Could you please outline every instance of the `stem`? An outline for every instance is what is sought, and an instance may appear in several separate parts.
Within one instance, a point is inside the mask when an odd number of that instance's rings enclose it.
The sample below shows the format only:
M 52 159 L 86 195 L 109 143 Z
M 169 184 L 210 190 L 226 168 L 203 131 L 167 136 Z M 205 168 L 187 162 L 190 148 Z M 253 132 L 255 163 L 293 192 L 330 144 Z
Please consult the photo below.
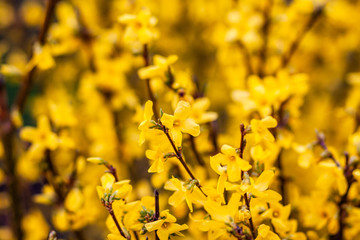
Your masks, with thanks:
M 240 125 L 241 139 L 240 141 L 239 156 L 242 160 L 243 158 L 243 154 L 246 144 L 245 136 L 247 133 L 245 126 L 242 122 Z M 253 239 L 256 239 L 255 229 L 254 226 L 251 213 L 250 206 L 250 200 L 247 193 L 245 193 L 244 196 L 245 202 L 248 209 L 250 213 L 249 223 L 251 232 Z M 243 171 L 241 171 L 241 178 L 243 178 Z
M 321 133 L 317 133 L 317 144 L 321 146 L 324 150 L 328 152 L 328 157 L 333 160 L 338 168 L 341 168 L 341 165 L 340 164 L 334 156 L 328 149 L 327 145 L 325 143 L 325 135 Z
M 203 159 L 198 151 L 196 146 L 195 139 L 192 135 L 189 135 L 190 139 L 191 148 L 199 165 L 204 166 L 205 166 L 205 163 Z
M 182 154 L 177 148 L 169 133 L 168 129 L 164 126 L 161 127 L 163 127 L 163 131 L 167 137 L 175 152 L 176 156 L 183 166 L 187 172 L 193 180 L 197 180 L 196 186 L 197 186 L 205 197 L 207 197 L 207 194 L 203 192 L 202 188 L 199 182 L 195 177 L 186 163 L 182 156 Z
M 344 235 L 345 221 L 347 214 L 345 207 L 347 203 L 348 194 L 352 184 L 355 180 L 353 176 L 352 171 L 356 168 L 350 167 L 349 162 L 349 157 L 348 153 L 345 153 L 346 161 L 346 165 L 343 171 L 347 181 L 348 185 L 347 189 L 345 193 L 341 198 L 337 205 L 338 205 L 339 211 L 338 222 L 339 226 L 339 230 L 335 235 L 331 235 L 329 239 L 332 240 L 340 240 L 344 239 Z
M 219 152 L 219 148 L 217 138 L 217 122 L 215 119 L 215 121 L 208 123 L 210 134 L 209 132 L 209 137 L 213 146 L 213 155 L 217 154 Z
M 312 28 L 322 14 L 324 9 L 325 5 L 318 7 L 314 10 L 305 26 L 304 27 L 300 32 L 295 40 L 291 45 L 288 52 L 282 56 L 281 64 L 280 68 L 282 68 L 286 67 L 289 63 L 292 57 L 297 50 L 300 44 L 305 36 Z
M 155 198 L 155 210 L 154 221 L 157 221 L 159 219 L 160 215 L 159 198 L 159 193 L 157 189 L 156 188 L 154 192 Z M 155 239 L 158 240 L 159 240 L 159 238 L 157 234 L 157 229 L 155 232 Z
M 116 226 L 119 231 L 119 232 L 124 238 L 128 239 L 125 235 L 115 215 L 112 207 L 112 203 L 109 203 L 109 205 L 107 207 L 109 213 L 113 219 L 114 222 Z
M 251 214 L 250 205 L 250 198 L 249 200 L 248 196 L 246 192 L 244 195 L 245 202 L 248 209 L 250 213 L 249 223 L 251 232 L 253 239 L 256 239 L 255 229 L 254 226 Z
M 0 132 L 4 150 L 4 156 L 5 168 L 7 175 L 7 184 L 9 189 L 9 193 L 11 202 L 11 210 L 13 215 L 12 222 L 12 229 L 14 234 L 17 239 L 23 239 L 23 234 L 21 226 L 21 222 L 23 215 L 20 193 L 19 179 L 16 176 L 16 167 L 13 148 L 14 144 L 14 140 L 15 130 L 11 121 L 8 109 L 7 93 L 6 91 L 5 80 L 0 73 L 0 118 L 1 130 Z
M 21 85 L 16 99 L 14 105 L 13 109 L 14 108 L 22 112 L 25 105 L 26 100 L 31 88 L 33 81 L 33 77 L 34 73 L 37 68 L 35 65 L 28 73 L 24 78 Z M 41 45 L 44 45 L 46 41 L 46 37 L 49 29 L 51 19 L 53 15 L 55 8 L 55 6 L 58 0 L 49 0 L 49 1 L 46 8 L 46 13 L 45 17 L 44 22 L 40 31 L 38 39 Z
M 155 117 L 156 120 L 159 119 L 159 115 L 158 115 L 156 103 L 156 99 L 151 88 L 150 79 L 145 79 L 149 97 L 150 99 L 153 103 L 153 110 Z M 148 49 L 148 45 L 146 44 L 144 44 L 143 47 L 143 58 L 145 62 L 145 67 L 149 66 L 150 65 Z
M 286 183 L 286 178 L 283 174 L 282 157 L 283 148 L 281 148 L 278 154 L 276 162 L 277 162 L 277 166 L 279 171 L 279 178 L 278 176 L 280 183 L 280 192 L 282 196 L 282 204 L 285 205 L 287 204 Z
M 251 63 L 251 59 L 250 54 L 248 50 L 244 44 L 241 40 L 236 41 L 236 43 L 243 53 L 244 59 L 245 57 L 245 62 L 247 70 L 247 73 L 246 78 L 254 73 L 253 68 Z
M 267 56 L 267 48 L 268 44 L 269 32 L 271 20 L 270 18 L 271 10 L 273 4 L 273 0 L 268 0 L 264 10 L 263 13 L 263 18 L 265 19 L 264 24 L 262 28 L 263 44 L 262 48 L 260 52 L 260 59 L 259 68 L 258 72 L 260 77 L 263 77 L 265 72 L 265 68 Z

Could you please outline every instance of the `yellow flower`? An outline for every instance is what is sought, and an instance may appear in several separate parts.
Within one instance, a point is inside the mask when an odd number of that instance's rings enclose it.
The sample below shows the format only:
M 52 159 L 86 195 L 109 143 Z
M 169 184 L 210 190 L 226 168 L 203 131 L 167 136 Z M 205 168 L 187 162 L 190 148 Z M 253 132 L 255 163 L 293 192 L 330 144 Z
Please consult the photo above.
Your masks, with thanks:
M 234 182 L 239 181 L 241 176 L 241 171 L 247 171 L 251 169 L 252 167 L 248 162 L 240 158 L 235 148 L 234 148 L 226 144 L 222 146 L 221 151 L 223 153 L 220 153 L 210 158 L 210 163 L 213 170 L 217 172 L 219 175 L 223 175 L 223 171 L 221 170 L 225 165 L 229 181 Z
M 174 64 L 177 60 L 179 58 L 175 55 L 171 55 L 167 58 L 159 55 L 155 55 L 153 59 L 153 64 L 154 65 L 141 68 L 138 72 L 140 79 L 159 78 L 166 80 L 166 73 L 168 72 L 170 65 Z
M 204 97 L 202 98 L 196 98 L 192 105 L 192 112 L 191 117 L 197 122 L 195 123 L 201 124 L 214 121 L 218 118 L 218 114 L 215 112 L 206 112 L 210 106 L 210 102 L 209 98 Z
M 274 171 L 270 170 L 265 170 L 256 180 L 256 181 L 251 177 L 245 175 L 245 180 L 239 185 L 235 184 L 231 184 L 226 188 L 229 190 L 235 190 L 243 194 L 244 193 L 250 193 L 258 198 L 267 202 L 276 202 L 281 200 L 282 198 L 280 194 L 272 190 L 268 189 L 269 185 L 272 180 L 274 176 Z
M 33 57 L 32 58 L 29 62 L 27 66 L 26 65 L 27 71 L 30 71 L 33 67 L 37 66 L 40 70 L 46 70 L 51 68 L 54 67 L 55 63 L 55 62 L 52 56 L 50 48 L 48 45 L 41 46 L 40 43 L 36 42 L 34 45 Z
M 141 132 L 140 134 L 139 141 L 138 141 L 140 145 L 144 143 L 145 139 L 146 131 L 148 131 L 148 130 L 151 125 L 151 121 L 153 114 L 153 109 L 152 111 L 153 103 L 153 102 L 149 100 L 148 100 L 145 105 L 144 112 L 144 119 L 140 124 L 138 128 Z
M 145 154 L 148 159 L 154 160 L 154 162 L 153 162 L 148 170 L 149 173 L 160 173 L 164 171 L 164 162 L 166 162 L 168 158 L 175 157 L 175 155 L 171 153 L 167 154 L 163 153 L 159 148 L 155 151 L 156 150 L 147 150 Z
M 258 235 L 256 239 L 254 240 L 280 240 L 279 236 L 270 230 L 270 227 L 264 224 L 261 224 L 258 229 Z
M 44 149 L 54 150 L 58 147 L 59 141 L 57 135 L 51 131 L 51 127 L 48 118 L 44 115 L 42 115 L 38 118 L 37 123 L 37 128 L 33 127 L 23 127 L 20 133 L 20 137 L 24 140 L 32 143 L 31 149 L 35 149 L 46 150 Z
M 277 233 L 281 235 L 290 230 L 290 226 L 288 221 L 289 215 L 290 217 L 291 208 L 290 204 L 284 206 L 279 203 L 275 202 L 271 203 L 270 208 L 260 215 L 265 218 L 271 219 L 271 222 L 275 229 Z
M 83 205 L 84 203 L 84 196 L 82 192 L 79 188 L 73 188 L 67 195 L 65 200 L 64 205 L 67 211 L 74 212 L 78 211 Z
M 124 180 L 117 182 L 115 182 L 115 178 L 112 174 L 108 173 L 105 173 L 101 178 L 101 182 L 102 186 L 97 186 L 97 190 L 99 198 L 102 199 L 109 200 L 109 201 L 117 199 L 122 199 L 126 197 L 131 191 L 133 187 L 129 184 L 130 180 Z
M 260 120 L 254 119 L 250 121 L 251 129 L 251 133 L 253 133 L 255 138 L 255 142 L 258 143 L 262 141 L 273 142 L 275 141 L 275 139 L 271 132 L 267 129 L 270 128 L 274 128 L 277 126 L 277 122 L 273 117 L 269 116 L 268 116 Z
M 148 9 L 144 8 L 139 11 L 138 15 L 129 14 L 125 14 L 119 17 L 118 20 L 121 23 L 127 25 L 124 35 L 124 40 L 127 42 L 139 42 L 142 44 L 147 44 L 151 42 L 151 40 L 156 38 L 158 34 L 154 26 L 157 24 L 157 19 L 153 16 L 151 16 L 151 12 Z
M 176 144 L 176 146 L 181 146 L 182 140 L 182 132 L 187 133 L 191 135 L 197 137 L 200 133 L 200 126 L 191 118 L 190 117 L 191 111 L 191 107 L 189 103 L 184 101 L 180 101 L 177 105 L 177 106 L 174 112 L 174 115 L 170 115 L 165 113 L 162 115 L 161 120 L 162 124 L 169 129 L 172 137 Z
M 153 222 L 147 223 L 145 225 L 147 231 L 151 232 L 157 230 L 157 236 L 158 236 L 160 240 L 168 240 L 168 239 L 171 234 L 175 234 L 181 236 L 183 235 L 179 232 L 188 229 L 188 226 L 185 224 L 179 225 L 181 224 L 174 223 L 176 222 L 176 218 L 172 215 L 169 212 L 169 210 L 165 210 L 160 213 L 160 219 Z
M 166 182 L 164 187 L 166 190 L 175 191 L 170 197 L 168 201 L 171 206 L 177 207 L 185 200 L 191 212 L 193 211 L 192 203 L 194 202 L 196 203 L 200 203 L 204 201 L 204 197 L 198 188 L 195 187 L 196 183 L 195 180 L 190 181 L 186 183 L 182 182 L 176 178 L 172 177 L 169 181 Z

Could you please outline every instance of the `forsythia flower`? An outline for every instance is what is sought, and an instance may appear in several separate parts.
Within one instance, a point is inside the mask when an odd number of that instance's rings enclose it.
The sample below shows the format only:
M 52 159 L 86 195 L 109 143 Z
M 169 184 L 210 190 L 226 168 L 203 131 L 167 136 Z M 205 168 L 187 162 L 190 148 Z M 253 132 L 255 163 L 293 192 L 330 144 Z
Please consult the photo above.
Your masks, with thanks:
M 184 236 L 179 232 L 188 228 L 189 227 L 185 224 L 180 225 L 176 223 L 176 218 L 172 215 L 169 212 L 169 210 L 165 210 L 160 213 L 160 219 L 153 222 L 152 222 L 145 224 L 147 231 L 151 232 L 157 230 L 157 232 L 156 233 L 160 240 L 168 240 L 169 236 L 173 234 L 179 235 L 180 236 Z
M 255 138 L 255 142 L 258 143 L 264 140 L 270 142 L 274 142 L 275 140 L 274 136 L 272 134 L 268 129 L 269 128 L 274 128 L 277 126 L 277 122 L 273 117 L 269 116 L 266 117 L 260 120 L 253 119 L 250 123 L 251 127 L 251 133 L 253 133 Z
M 152 66 L 149 66 L 139 69 L 138 73 L 140 78 L 142 79 L 157 78 L 165 79 L 166 78 L 166 74 L 168 71 L 170 67 L 170 65 L 174 64 L 177 60 L 179 58 L 175 55 L 172 55 L 166 58 L 159 55 L 155 55 L 153 59 L 153 63 L 154 62 Z
M 240 180 L 241 175 L 241 171 L 247 171 L 251 169 L 252 167 L 248 162 L 240 158 L 235 148 L 234 148 L 226 144 L 221 147 L 221 152 L 210 159 L 210 163 L 214 171 L 215 171 L 220 175 L 221 175 L 225 172 L 220 170 L 225 166 L 229 181 L 234 182 Z
M 174 112 L 174 115 L 170 115 L 165 113 L 162 115 L 161 120 L 162 124 L 169 129 L 172 137 L 176 144 L 176 146 L 181 146 L 182 140 L 182 132 L 187 133 L 193 136 L 198 136 L 200 133 L 200 126 L 191 118 L 190 117 L 191 111 L 191 107 L 189 103 L 184 101 L 180 101 L 177 105 L 177 106 Z
M 49 121 L 49 119 L 44 115 L 43 115 L 38 118 L 37 123 L 37 128 L 31 127 L 23 127 L 20 133 L 20 137 L 24 140 L 32 143 L 31 150 L 32 151 L 43 151 L 47 149 L 51 150 L 55 150 L 58 146 L 59 142 L 57 135 L 51 131 L 51 127 Z

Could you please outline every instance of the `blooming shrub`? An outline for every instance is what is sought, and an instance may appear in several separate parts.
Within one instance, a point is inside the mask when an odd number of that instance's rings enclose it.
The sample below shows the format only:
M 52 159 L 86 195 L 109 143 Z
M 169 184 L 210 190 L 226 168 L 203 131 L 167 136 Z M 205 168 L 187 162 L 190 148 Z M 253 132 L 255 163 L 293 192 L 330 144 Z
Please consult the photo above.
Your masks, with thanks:
M 12 1 L 0 0 L 0 134 L 0 239 L 38 240 L 43 239 L 137 239 L 212 239 L 277 240 L 360 239 L 360 32 L 360 2 L 349 0 L 161 0 L 157 1 L 113 0 L 22 0 Z

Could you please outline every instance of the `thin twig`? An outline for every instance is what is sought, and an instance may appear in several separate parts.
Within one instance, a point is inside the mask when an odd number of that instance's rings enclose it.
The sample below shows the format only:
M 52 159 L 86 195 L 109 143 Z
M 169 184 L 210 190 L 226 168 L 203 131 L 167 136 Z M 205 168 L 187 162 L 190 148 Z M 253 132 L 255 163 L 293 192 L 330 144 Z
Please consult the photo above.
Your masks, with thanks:
M 195 141 L 195 138 L 191 135 L 189 135 L 190 143 L 192 151 L 194 154 L 195 158 L 199 164 L 199 165 L 204 166 L 206 165 L 202 157 L 198 151 L 197 148 Z
M 239 151 L 239 156 L 242 160 L 243 158 L 243 154 L 245 149 L 246 143 L 245 136 L 247 133 L 244 123 L 240 124 L 240 131 L 241 135 Z M 251 213 L 250 206 L 250 200 L 247 193 L 244 193 L 244 195 L 245 203 L 250 213 L 249 223 L 251 232 L 253 239 L 256 239 L 256 235 L 254 226 Z M 244 173 L 245 172 L 241 171 L 241 178 L 243 178 Z
M 258 73 L 260 77 L 263 77 L 265 73 L 265 69 L 267 57 L 267 50 L 268 44 L 269 34 L 271 19 L 270 14 L 271 16 L 271 11 L 273 3 L 273 0 L 268 0 L 266 5 L 263 11 L 264 25 L 263 23 L 262 30 L 263 44 L 261 49 L 260 52 L 260 61 L 259 66 Z
M 303 29 L 298 33 L 298 35 L 295 40 L 291 45 L 287 53 L 286 53 L 282 55 L 281 64 L 280 68 L 282 68 L 286 67 L 289 63 L 294 54 L 297 50 L 300 44 L 305 36 L 312 28 L 322 14 L 324 9 L 325 5 L 316 8 L 311 15 L 308 21 L 305 25 Z
M 160 218 L 160 214 L 159 199 L 159 193 L 157 189 L 156 188 L 154 192 L 155 198 L 155 208 L 154 221 L 156 221 Z M 158 240 L 159 240 L 159 238 L 157 234 L 157 229 L 155 232 L 155 239 Z
M 203 191 L 201 186 L 199 182 L 194 175 L 183 158 L 182 154 L 177 148 L 169 133 L 169 129 L 164 126 L 161 127 L 163 127 L 163 131 L 167 137 L 172 147 L 175 152 L 176 156 L 187 172 L 193 180 L 197 180 L 196 186 L 197 186 L 205 197 L 207 197 L 207 194 L 204 192 Z
M 236 42 L 237 46 L 239 47 L 241 51 L 242 51 L 246 66 L 247 71 L 246 78 L 254 73 L 252 65 L 251 60 L 250 54 L 244 43 L 240 40 L 239 40 L 237 41 Z
M 153 110 L 155 117 L 156 120 L 160 119 L 159 118 L 158 112 L 156 99 L 151 88 L 151 84 L 150 79 L 145 79 L 149 97 L 150 99 L 153 103 Z M 143 46 L 143 58 L 145 62 L 145 67 L 150 66 L 150 63 L 148 50 L 148 46 L 149 45 L 145 44 Z

